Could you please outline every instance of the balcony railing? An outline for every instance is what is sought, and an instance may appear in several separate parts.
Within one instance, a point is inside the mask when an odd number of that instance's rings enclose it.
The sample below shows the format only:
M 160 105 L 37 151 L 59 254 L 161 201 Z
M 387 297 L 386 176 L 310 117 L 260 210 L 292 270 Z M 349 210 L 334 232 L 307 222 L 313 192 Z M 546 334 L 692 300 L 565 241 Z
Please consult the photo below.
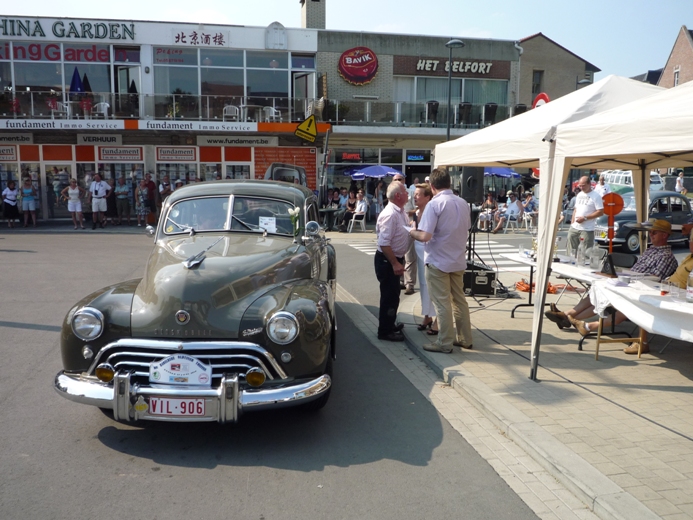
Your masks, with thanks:
M 52 91 L 37 91 L 15 92 L 6 90 L 0 93 L 0 118 L 36 119 L 45 118 L 82 119 L 87 118 L 223 121 L 301 122 L 313 113 L 318 119 L 335 125 L 401 127 L 446 127 L 448 116 L 447 103 L 430 100 L 424 103 L 384 102 L 369 100 L 326 100 L 322 106 L 319 100 L 260 96 L 222 96 L 178 94 L 143 94 L 83 93 L 74 94 Z M 453 128 L 480 128 L 508 118 L 513 111 L 517 113 L 524 111 L 522 105 L 512 109 L 509 105 L 456 103 L 451 106 L 450 123 Z

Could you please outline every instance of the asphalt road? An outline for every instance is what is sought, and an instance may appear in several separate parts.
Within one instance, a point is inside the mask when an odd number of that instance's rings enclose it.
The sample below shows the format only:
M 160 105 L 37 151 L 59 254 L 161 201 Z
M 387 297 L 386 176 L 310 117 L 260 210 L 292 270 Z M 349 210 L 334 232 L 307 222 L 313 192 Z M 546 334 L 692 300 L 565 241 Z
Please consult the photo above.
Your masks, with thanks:
M 78 232 L 69 234 L 0 234 L 0 255 L 4 273 L 0 287 L 0 440 L 0 518 L 7 520 L 37 518 L 64 519 L 94 517 L 101 514 L 131 519 L 224 518 L 264 520 L 302 518 L 363 519 L 480 518 L 537 518 L 403 375 L 350 324 L 349 317 L 339 310 L 338 361 L 335 366 L 335 386 L 328 406 L 316 415 L 289 411 L 246 414 L 238 425 L 169 425 L 154 423 L 136 426 L 119 424 L 96 409 L 61 399 L 52 388 L 54 374 L 60 369 L 59 326 L 66 312 L 77 299 L 104 285 L 141 276 L 152 242 L 143 235 Z M 372 258 L 352 263 L 352 252 L 339 247 L 340 283 L 372 285 Z

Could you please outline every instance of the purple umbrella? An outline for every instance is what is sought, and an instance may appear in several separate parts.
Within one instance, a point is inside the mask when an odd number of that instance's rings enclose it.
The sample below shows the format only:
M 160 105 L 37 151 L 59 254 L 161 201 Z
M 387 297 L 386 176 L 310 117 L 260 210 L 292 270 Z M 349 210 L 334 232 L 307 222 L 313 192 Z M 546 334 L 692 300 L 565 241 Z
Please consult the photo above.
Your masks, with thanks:
M 70 94 L 79 93 L 84 93 L 84 88 L 82 80 L 78 71 L 77 67 L 75 67 L 72 77 L 69 90 L 70 90 Z
M 402 172 L 389 166 L 381 165 L 374 165 L 361 168 L 357 168 L 351 171 L 349 174 L 354 180 L 362 180 L 366 177 L 375 178 L 380 178 L 388 176 L 393 176 L 398 174 L 402 174 Z

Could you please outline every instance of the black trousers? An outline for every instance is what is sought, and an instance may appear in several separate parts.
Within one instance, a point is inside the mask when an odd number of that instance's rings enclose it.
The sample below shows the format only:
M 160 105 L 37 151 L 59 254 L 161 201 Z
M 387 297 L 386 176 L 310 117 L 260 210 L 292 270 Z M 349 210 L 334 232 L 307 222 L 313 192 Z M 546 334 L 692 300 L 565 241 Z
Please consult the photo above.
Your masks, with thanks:
M 377 251 L 374 259 L 375 273 L 380 285 L 380 302 L 379 317 L 378 336 L 386 335 L 394 331 L 397 313 L 400 300 L 400 277 L 394 274 L 392 266 L 383 253 Z M 404 258 L 396 259 L 404 266 Z

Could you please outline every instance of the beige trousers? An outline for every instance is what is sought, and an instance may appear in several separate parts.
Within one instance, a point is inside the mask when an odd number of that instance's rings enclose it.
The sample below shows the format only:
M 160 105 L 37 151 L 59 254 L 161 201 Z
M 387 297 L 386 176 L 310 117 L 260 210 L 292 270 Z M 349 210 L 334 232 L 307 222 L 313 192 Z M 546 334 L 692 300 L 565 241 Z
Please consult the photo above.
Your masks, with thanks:
M 433 305 L 436 311 L 439 331 L 438 339 L 436 343 L 445 348 L 451 348 L 455 342 L 467 346 L 473 343 L 469 310 L 464 291 L 463 271 L 448 273 L 441 271 L 431 264 L 426 264 L 426 280 Z

